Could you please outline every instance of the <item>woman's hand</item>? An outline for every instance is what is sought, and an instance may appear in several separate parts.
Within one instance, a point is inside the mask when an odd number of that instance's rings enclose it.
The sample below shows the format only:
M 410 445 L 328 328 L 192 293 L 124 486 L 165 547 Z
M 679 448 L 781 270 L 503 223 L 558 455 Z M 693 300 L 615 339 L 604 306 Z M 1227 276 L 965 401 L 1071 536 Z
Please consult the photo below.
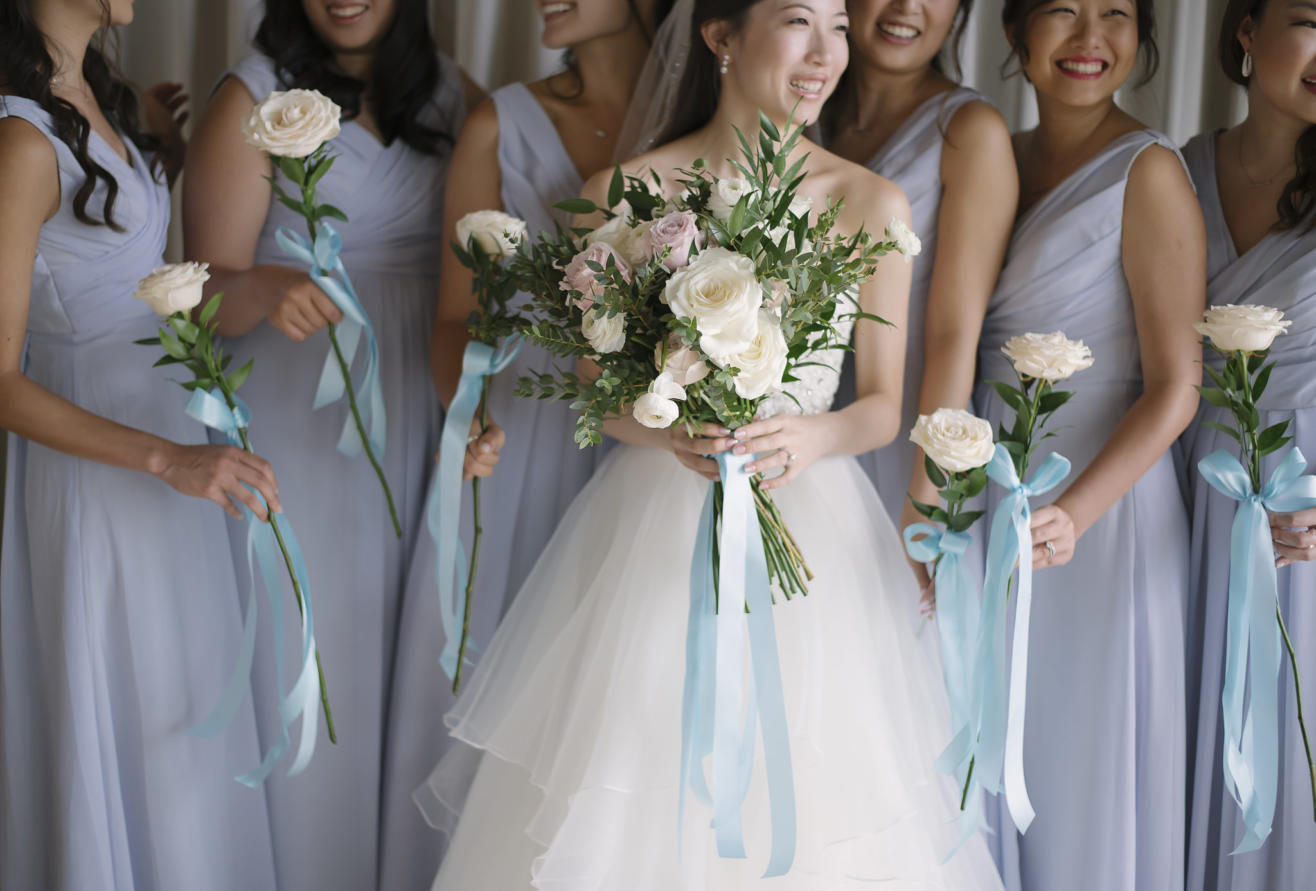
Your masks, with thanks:
M 759 488 L 766 490 L 779 488 L 793 481 L 800 473 L 828 451 L 824 441 L 822 420 L 827 415 L 811 415 L 807 416 L 784 414 L 753 422 L 737 429 L 733 435 L 736 442 L 733 452 L 737 455 L 755 453 L 756 459 L 745 467 L 748 473 L 761 473 L 778 468 L 785 468 L 780 475 L 762 481 Z
M 490 419 L 486 428 L 482 426 L 481 419 L 477 417 L 472 421 L 465 454 L 463 470 L 463 480 L 471 480 L 475 478 L 487 478 L 492 475 L 494 468 L 500 459 L 500 452 L 506 442 L 506 435 L 504 430 Z
M 1064 565 L 1071 560 L 1075 552 L 1077 535 L 1074 523 L 1069 513 L 1057 504 L 1052 503 L 1039 509 L 1032 514 L 1030 525 L 1033 541 L 1033 568 Z
M 329 297 L 311 281 L 309 274 L 289 268 L 286 272 L 286 279 L 280 284 L 281 296 L 268 315 L 269 323 L 295 342 L 301 342 L 323 328 L 342 321 L 342 313 Z
M 920 614 L 930 617 L 935 614 L 935 586 L 926 564 L 915 561 L 906 550 L 906 557 L 920 589 Z M 903 504 L 897 531 L 900 534 L 902 549 L 904 545 L 903 531 L 913 524 L 928 522 L 914 507 L 910 498 L 906 497 Z
M 682 424 L 673 424 L 669 429 L 669 443 L 673 453 L 681 464 L 711 481 L 718 481 L 720 477 L 717 462 L 708 456 L 730 450 L 735 444 L 728 429 L 716 423 L 707 423 L 702 425 L 697 435 L 691 436 Z
M 228 445 L 175 445 L 166 456 L 164 466 L 156 475 L 180 493 L 213 501 L 235 518 L 241 519 L 242 515 L 234 502 L 245 504 L 262 522 L 268 519 L 268 513 L 257 496 L 257 491 L 277 514 L 282 511 L 278 497 L 277 482 L 272 469 L 267 461 L 240 448 Z
M 1276 555 L 1276 566 L 1281 567 L 1298 562 L 1316 561 L 1316 508 L 1294 513 L 1279 513 L 1270 515 L 1270 522 Z
M 181 83 L 161 82 L 146 89 L 143 94 L 142 110 L 146 131 L 162 143 L 160 158 L 171 186 L 182 169 L 187 143 L 182 134 L 182 128 L 190 114 L 184 109 L 190 98 Z

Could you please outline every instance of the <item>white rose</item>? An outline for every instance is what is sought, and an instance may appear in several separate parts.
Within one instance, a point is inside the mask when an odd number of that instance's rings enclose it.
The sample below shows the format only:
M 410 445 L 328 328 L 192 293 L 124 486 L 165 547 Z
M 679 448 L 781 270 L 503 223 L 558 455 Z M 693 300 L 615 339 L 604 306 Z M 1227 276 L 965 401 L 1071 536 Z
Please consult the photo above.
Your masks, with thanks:
M 758 314 L 756 334 L 749 348 L 731 357 L 726 364 L 737 368 L 737 373 L 733 380 L 734 389 L 742 398 L 751 399 L 763 396 L 779 388 L 787 365 L 788 347 L 778 319 L 771 311 L 761 310 Z
M 1009 339 L 1002 348 L 1002 352 L 1010 358 L 1016 370 L 1023 376 L 1051 381 L 1063 380 L 1091 366 L 1094 360 L 1089 350 L 1082 341 L 1071 341 L 1061 331 L 1048 334 L 1026 333 Z
M 322 144 L 339 135 L 341 109 L 327 97 L 315 90 L 296 89 L 282 92 L 272 92 L 253 109 L 242 128 L 243 135 L 248 143 L 275 157 L 303 158 L 310 155 Z
M 626 342 L 625 327 L 626 313 L 619 313 L 610 317 L 602 310 L 586 311 L 582 323 L 582 332 L 589 344 L 600 354 L 615 352 L 623 348 Z
M 585 237 L 585 245 L 592 245 L 599 242 L 608 243 L 631 267 L 642 267 L 650 260 L 650 254 L 647 233 L 653 225 L 653 221 L 644 221 L 631 226 L 633 220 L 628 209 L 596 229 Z
M 1260 305 L 1222 305 L 1209 308 L 1205 311 L 1205 321 L 1194 325 L 1195 330 L 1210 340 L 1217 349 L 1223 352 L 1241 351 L 1251 353 L 1269 349 L 1275 337 L 1286 332 L 1292 321 L 1283 320 L 1283 312 L 1271 307 Z
M 893 215 L 888 223 L 885 233 L 887 240 L 895 242 L 897 251 L 903 255 L 907 262 L 911 262 L 913 257 L 919 255 L 922 249 L 921 241 L 909 226 Z
M 726 357 L 747 350 L 757 334 L 757 312 L 762 301 L 762 290 L 756 276 L 753 262 L 747 257 L 719 246 L 702 250 L 689 265 L 673 273 L 665 285 L 663 299 L 678 317 L 694 320 L 701 336 L 700 348 L 720 365 Z
M 718 219 L 724 223 L 728 221 L 732 211 L 741 198 L 753 191 L 752 185 L 746 180 L 742 178 L 730 178 L 724 179 L 718 178 L 712 188 L 708 205 L 709 211 Z
M 993 458 L 995 448 L 991 423 L 963 410 L 942 408 L 929 415 L 920 415 L 910 434 L 910 440 L 921 448 L 943 470 L 951 473 L 962 472 L 986 465 Z
M 179 312 L 186 312 L 200 304 L 203 297 L 203 285 L 209 278 L 208 263 L 185 262 L 161 266 L 139 281 L 134 296 L 148 304 L 157 315 L 167 317 Z
M 655 364 L 658 369 L 669 374 L 675 382 L 683 387 L 692 385 L 706 377 L 710 370 L 707 364 L 700 357 L 699 352 L 688 346 L 676 334 L 672 334 L 667 341 L 665 358 L 663 345 L 659 344 L 655 350 Z
M 647 427 L 661 429 L 669 427 L 679 416 L 679 408 L 675 401 L 651 392 L 643 395 L 635 402 L 632 412 L 637 421 Z
M 473 237 L 487 256 L 498 258 L 512 256 L 526 236 L 527 226 L 525 221 L 496 210 L 480 210 L 465 215 L 456 223 L 456 241 L 467 250 Z

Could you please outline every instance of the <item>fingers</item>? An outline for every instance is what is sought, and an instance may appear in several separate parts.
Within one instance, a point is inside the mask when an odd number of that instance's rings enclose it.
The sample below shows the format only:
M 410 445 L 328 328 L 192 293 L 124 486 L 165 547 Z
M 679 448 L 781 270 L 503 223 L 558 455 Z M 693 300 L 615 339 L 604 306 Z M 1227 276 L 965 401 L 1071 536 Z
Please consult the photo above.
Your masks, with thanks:
M 506 435 L 498 425 L 492 425 L 482 434 L 468 442 L 464 464 L 463 479 L 484 478 L 489 477 L 500 459 L 500 450 L 505 443 Z
M 1312 509 L 1293 513 L 1271 513 L 1269 518 L 1271 527 L 1290 527 L 1294 528 L 1316 526 L 1316 509 Z
M 257 490 L 264 498 L 270 509 L 276 513 L 282 513 L 282 508 L 278 493 L 277 480 L 270 464 L 265 459 L 232 446 L 232 453 L 231 457 L 240 464 L 236 476 L 237 480 L 244 485 L 243 492 L 248 486 Z
M 326 324 L 339 324 L 343 319 L 343 313 L 338 307 L 319 287 L 311 285 L 310 300 L 318 316 L 324 319 Z
M 933 580 L 929 579 L 920 589 L 919 605 L 920 615 L 930 619 L 935 618 L 936 607 L 935 584 Z
M 1282 545 L 1295 550 L 1304 550 L 1316 547 L 1316 530 L 1310 527 L 1294 528 L 1272 526 L 1272 538 L 1277 546 Z
M 790 454 L 784 449 L 780 449 L 766 456 L 758 459 L 745 466 L 748 473 L 760 473 L 786 466 L 791 463 Z
M 694 471 L 710 481 L 717 482 L 720 478 L 718 465 L 714 460 L 700 455 L 688 452 L 679 452 L 675 455 L 682 465 Z
M 1276 559 L 1276 566 L 1281 567 L 1296 563 L 1310 562 L 1316 559 L 1316 549 L 1298 548 L 1277 543 L 1275 547 Z

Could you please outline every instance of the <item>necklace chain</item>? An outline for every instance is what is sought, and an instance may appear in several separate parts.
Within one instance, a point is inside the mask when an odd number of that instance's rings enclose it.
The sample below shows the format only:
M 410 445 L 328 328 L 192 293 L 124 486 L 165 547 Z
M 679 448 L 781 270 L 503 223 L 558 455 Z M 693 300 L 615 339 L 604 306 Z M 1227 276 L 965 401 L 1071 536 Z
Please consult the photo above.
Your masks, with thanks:
M 1236 155 L 1239 166 L 1252 188 L 1260 188 L 1270 185 L 1280 176 L 1290 170 L 1290 165 L 1287 164 L 1268 178 L 1261 180 L 1254 179 L 1243 160 L 1243 131 L 1240 127 L 1236 143 Z

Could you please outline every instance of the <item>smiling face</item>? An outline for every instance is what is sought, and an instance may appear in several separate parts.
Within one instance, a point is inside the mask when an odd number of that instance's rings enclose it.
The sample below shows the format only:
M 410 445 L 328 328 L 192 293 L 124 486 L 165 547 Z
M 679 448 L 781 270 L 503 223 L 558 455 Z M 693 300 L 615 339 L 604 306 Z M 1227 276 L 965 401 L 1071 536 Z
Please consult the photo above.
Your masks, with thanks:
M 309 22 L 319 38 L 336 53 L 368 53 L 376 48 L 392 24 L 396 10 L 396 0 L 302 0 L 302 5 Z
M 852 0 L 848 5 L 851 18 L 851 43 L 856 57 L 882 71 L 896 73 L 913 72 L 929 66 L 946 41 L 953 25 L 960 5 L 959 0 Z
M 721 76 L 723 101 L 743 103 L 761 110 L 774 120 L 785 121 L 795 108 L 797 121 L 814 122 L 848 62 L 848 17 L 844 0 L 760 0 L 746 14 L 743 26 L 733 32 L 727 22 L 711 22 L 704 27 L 704 36 L 720 65 L 723 56 L 730 57 L 726 74 Z
M 1137 60 L 1139 45 L 1137 10 L 1134 0 L 1051 0 L 1040 5 L 1028 14 L 1021 33 L 1007 34 L 1022 58 L 1024 71 L 1041 95 L 1075 106 L 1087 106 L 1108 101 L 1129 76 Z
M 1246 18 L 1238 30 L 1238 41 L 1253 58 L 1254 70 L 1249 85 L 1249 97 L 1259 96 L 1280 111 L 1311 123 L 1316 123 L 1316 0 L 1269 0 L 1260 19 Z
M 534 0 L 543 20 L 542 45 L 549 49 L 563 49 L 579 45 L 595 39 L 610 37 L 623 32 L 634 24 L 634 11 L 629 0 Z

